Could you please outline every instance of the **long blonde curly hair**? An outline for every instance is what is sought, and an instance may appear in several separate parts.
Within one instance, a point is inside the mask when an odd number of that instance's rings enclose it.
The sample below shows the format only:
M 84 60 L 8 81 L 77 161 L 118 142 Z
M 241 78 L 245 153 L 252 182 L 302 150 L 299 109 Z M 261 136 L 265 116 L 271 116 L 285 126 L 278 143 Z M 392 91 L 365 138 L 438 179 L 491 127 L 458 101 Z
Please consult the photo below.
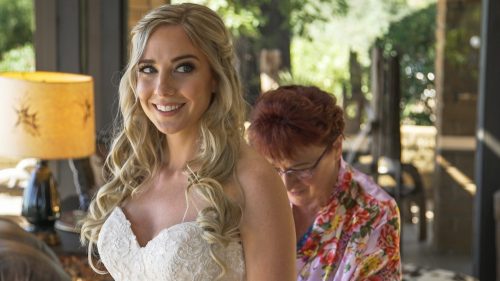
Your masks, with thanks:
M 199 149 L 195 158 L 185 166 L 189 181 L 186 196 L 190 190 L 195 190 L 209 205 L 198 213 L 197 221 L 203 230 L 203 238 L 212 245 L 211 256 L 221 268 L 221 277 L 226 271 L 225 267 L 214 251 L 215 246 L 222 245 L 239 238 L 239 228 L 242 212 L 241 207 L 227 198 L 221 185 L 234 173 L 244 132 L 245 105 L 239 80 L 235 66 L 235 58 L 231 37 L 222 20 L 217 14 L 208 8 L 197 4 L 184 3 L 177 5 L 164 5 L 149 12 L 133 29 L 129 63 L 120 82 L 119 91 L 119 104 L 122 118 L 118 123 L 118 129 L 104 166 L 109 173 L 107 183 L 101 187 L 90 206 L 88 215 L 82 224 L 81 241 L 88 244 L 89 261 L 95 271 L 103 272 L 95 267 L 92 261 L 95 254 L 95 247 L 102 225 L 115 207 L 119 206 L 127 198 L 142 190 L 144 184 L 150 180 L 162 164 L 168 162 L 169 157 L 166 136 L 158 130 L 147 117 L 136 99 L 137 67 L 151 33 L 160 25 L 180 25 L 192 41 L 207 57 L 218 85 L 209 107 L 202 117 L 200 129 Z M 192 171 L 189 167 L 196 167 L 196 171 Z

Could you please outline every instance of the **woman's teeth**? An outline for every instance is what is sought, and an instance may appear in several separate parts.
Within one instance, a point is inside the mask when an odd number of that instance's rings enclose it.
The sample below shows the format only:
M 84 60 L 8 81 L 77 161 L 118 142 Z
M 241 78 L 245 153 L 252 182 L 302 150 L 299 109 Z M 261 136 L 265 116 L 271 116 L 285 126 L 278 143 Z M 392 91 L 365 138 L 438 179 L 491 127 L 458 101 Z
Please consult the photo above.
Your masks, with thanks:
M 156 105 L 157 109 L 160 111 L 164 112 L 168 112 L 173 111 L 181 107 L 181 105 Z

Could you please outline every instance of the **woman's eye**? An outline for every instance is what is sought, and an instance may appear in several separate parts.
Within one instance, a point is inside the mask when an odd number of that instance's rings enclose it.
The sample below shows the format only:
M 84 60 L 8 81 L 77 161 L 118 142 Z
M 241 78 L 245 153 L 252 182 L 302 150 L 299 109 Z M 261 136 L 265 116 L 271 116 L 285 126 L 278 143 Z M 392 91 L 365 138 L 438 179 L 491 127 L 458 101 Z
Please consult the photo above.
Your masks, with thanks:
M 188 73 L 193 71 L 194 70 L 194 66 L 191 64 L 183 64 L 179 66 L 174 70 L 177 72 L 184 73 Z
M 147 65 L 139 67 L 139 72 L 147 74 L 155 73 L 156 72 L 155 68 L 150 65 Z

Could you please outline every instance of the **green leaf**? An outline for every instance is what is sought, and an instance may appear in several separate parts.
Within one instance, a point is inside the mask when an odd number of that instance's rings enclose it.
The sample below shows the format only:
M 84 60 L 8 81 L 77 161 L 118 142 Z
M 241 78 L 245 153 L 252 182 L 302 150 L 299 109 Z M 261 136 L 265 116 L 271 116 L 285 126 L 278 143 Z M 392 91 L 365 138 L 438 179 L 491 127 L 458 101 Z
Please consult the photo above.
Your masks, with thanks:
M 3 58 L 0 62 L 0 71 L 31 71 L 35 70 L 35 58 L 33 46 L 30 43 L 25 45 L 11 50 L 5 53 L 4 54 Z

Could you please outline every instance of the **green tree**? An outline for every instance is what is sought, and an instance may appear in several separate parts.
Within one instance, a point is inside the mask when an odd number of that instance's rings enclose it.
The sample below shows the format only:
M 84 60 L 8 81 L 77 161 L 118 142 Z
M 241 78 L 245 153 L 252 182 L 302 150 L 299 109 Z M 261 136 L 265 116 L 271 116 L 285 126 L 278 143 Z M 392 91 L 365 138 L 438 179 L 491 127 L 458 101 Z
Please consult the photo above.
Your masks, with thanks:
M 390 56 L 396 53 L 400 54 L 401 88 L 401 101 L 405 106 L 402 113 L 402 118 L 404 122 L 420 125 L 432 125 L 435 119 L 434 114 L 435 97 L 434 76 L 435 46 L 436 4 L 432 4 L 427 7 L 410 14 L 402 19 L 391 24 L 387 33 L 378 40 L 376 44 L 381 47 L 384 51 L 385 56 Z
M 387 31 L 390 23 L 400 18 L 414 9 L 407 4 L 407 0 L 287 0 L 280 1 L 271 0 L 192 0 L 194 2 L 206 5 L 219 13 L 236 38 L 237 47 L 244 49 L 239 55 L 242 66 L 243 83 L 258 83 L 258 53 L 263 48 L 276 48 L 281 49 L 284 69 L 281 77 L 283 83 L 296 83 L 316 85 L 326 90 L 340 94 L 343 89 L 349 89 L 349 55 L 351 50 L 357 53 L 361 63 L 366 69 L 370 62 L 368 51 L 375 39 Z M 363 77 L 363 93 L 368 93 L 368 77 Z M 172 4 L 186 1 L 173 0 Z M 433 0 L 424 0 L 420 2 L 427 2 Z
M 281 50 L 281 70 L 290 72 L 291 58 L 290 46 L 293 35 L 306 35 L 309 25 L 318 22 L 323 22 L 334 16 L 345 14 L 348 9 L 347 0 L 231 0 L 194 0 L 188 1 L 206 5 L 216 11 L 222 18 L 235 37 L 236 50 L 240 59 L 240 71 L 246 94 L 247 101 L 252 104 L 260 92 L 260 76 L 258 64 L 260 52 L 263 48 Z M 172 3 L 187 2 L 173 0 Z
M 369 94 L 369 67 L 370 63 L 369 50 L 375 40 L 386 32 L 392 22 L 396 21 L 411 10 L 406 1 L 392 0 L 350 0 L 346 14 L 341 17 L 332 17 L 325 22 L 313 22 L 308 25 L 306 34 L 294 36 L 292 43 L 292 80 L 307 81 L 312 84 L 334 93 L 340 98 L 342 92 L 347 91 L 346 95 L 350 97 L 350 88 L 349 59 L 351 51 L 356 53 L 359 61 L 364 68 L 362 91 L 367 95 Z
M 302 35 L 308 30 L 308 26 L 312 23 L 325 21 L 329 20 L 333 16 L 345 14 L 348 10 L 348 0 L 283 0 L 273 3 L 273 0 L 193 0 L 189 1 L 181 0 L 172 0 L 171 3 L 191 2 L 205 5 L 214 10 L 223 17 L 225 23 L 235 36 L 246 35 L 244 36 L 260 37 L 259 28 L 263 26 L 270 21 L 269 15 L 267 9 L 269 4 L 274 4 L 281 14 L 285 15 L 290 29 L 296 34 Z M 402 1 L 400 0 L 389 0 L 392 1 Z
M 33 20 L 33 0 L 0 0 L 0 60 L 5 52 L 11 49 L 23 46 L 33 41 L 33 31 L 34 27 Z

